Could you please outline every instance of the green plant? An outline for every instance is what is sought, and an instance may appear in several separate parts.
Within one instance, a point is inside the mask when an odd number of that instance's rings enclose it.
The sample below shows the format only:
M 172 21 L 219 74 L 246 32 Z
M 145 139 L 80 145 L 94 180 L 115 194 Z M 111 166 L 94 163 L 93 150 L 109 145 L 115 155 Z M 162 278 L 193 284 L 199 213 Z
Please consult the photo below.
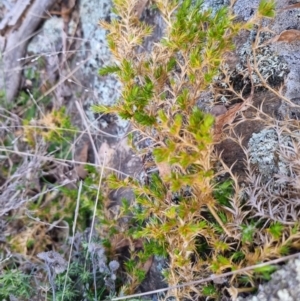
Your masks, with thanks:
M 283 240 L 284 234 L 290 227 L 279 224 L 271 224 L 269 220 L 250 217 L 245 198 L 241 195 L 238 180 L 227 167 L 232 179 L 219 184 L 214 178 L 213 126 L 214 118 L 198 109 L 198 100 L 220 71 L 224 54 L 233 48 L 233 39 L 240 30 L 251 28 L 252 24 L 257 24 L 265 17 L 273 17 L 275 13 L 275 1 L 261 1 L 258 11 L 251 21 L 245 24 L 234 22 L 234 18 L 225 7 L 214 13 L 210 10 L 201 10 L 203 1 L 153 1 L 165 21 L 164 37 L 159 42 L 154 44 L 149 54 L 140 51 L 144 38 L 152 34 L 152 28 L 142 21 L 133 13 L 136 2 L 132 0 L 123 1 L 115 0 L 115 13 L 120 16 L 110 23 L 100 22 L 101 26 L 108 30 L 107 40 L 117 63 L 99 70 L 99 75 L 115 74 L 123 85 L 122 94 L 117 104 L 111 107 L 95 106 L 94 111 L 105 113 L 114 113 L 131 122 L 134 128 L 139 134 L 129 136 L 136 151 L 147 155 L 147 168 L 159 170 L 148 177 L 148 185 L 143 185 L 137 180 L 128 178 L 122 181 L 113 175 L 109 178 L 110 188 L 131 187 L 135 193 L 135 203 L 123 209 L 123 213 L 130 211 L 133 217 L 127 234 L 130 238 L 156 242 L 159 248 L 151 251 L 155 254 L 168 254 L 169 268 L 164 274 L 169 284 L 172 285 L 195 279 L 201 272 L 205 273 L 208 266 L 211 272 L 218 273 L 233 270 L 278 256 L 287 251 L 291 242 L 295 243 L 295 237 L 288 242 Z M 179 300 L 190 293 L 186 287 L 173 293 Z M 202 291 L 203 295 L 214 294 L 214 288 L 208 286 Z M 132 275 L 133 267 L 137 262 L 130 259 L 128 273 Z M 233 276 L 232 281 L 238 287 L 240 278 Z M 141 254 L 135 253 L 131 257 L 138 258 Z M 259 232 L 261 239 L 257 244 Z M 143 146 L 145 140 L 147 147 Z
M 271 266 L 266 266 L 261 268 L 257 268 L 254 270 L 258 277 L 263 277 L 263 279 L 268 280 L 270 280 L 271 276 L 271 274 L 277 270 L 277 267 L 270 265 Z
M 67 266 L 66 262 L 59 253 L 51 251 L 39 253 L 37 257 L 44 261 L 44 265 L 35 264 L 35 272 L 26 272 L 15 269 L 9 267 L 3 270 L 0 276 L 0 296 L 3 300 L 7 298 L 19 298 L 22 300 L 31 300 L 39 295 L 40 299 L 43 290 L 50 291 L 45 297 L 45 300 L 71 300 L 75 301 L 84 298 L 87 300 L 104 300 L 109 296 L 113 296 L 115 291 L 116 273 L 119 267 L 119 263 L 115 260 L 108 262 L 105 252 L 101 244 L 92 242 L 89 246 L 83 240 L 83 236 L 76 234 L 77 242 L 70 261 L 70 265 Z M 48 277 L 41 277 L 44 271 Z
M 260 1 L 258 9 L 259 16 L 262 17 L 273 18 L 275 15 L 275 4 L 276 6 L 275 0 L 264 0 Z
M 169 254 L 171 275 L 168 280 L 171 285 L 191 278 L 194 272 L 201 270 L 201 261 L 191 262 L 191 255 L 195 256 L 199 237 L 205 237 L 211 245 L 218 240 L 219 233 L 224 233 L 229 237 L 234 237 L 225 225 L 226 215 L 213 196 L 213 166 L 211 160 L 213 145 L 212 127 L 214 120 L 212 116 L 204 113 L 197 107 L 197 100 L 216 75 L 224 53 L 233 47 L 232 38 L 244 25 L 232 22 L 233 18 L 224 7 L 213 15 L 212 10 L 201 11 L 202 1 L 183 1 L 180 5 L 176 2 L 156 1 L 156 5 L 160 11 L 166 23 L 165 36 L 160 43 L 154 44 L 150 55 L 139 54 L 137 50 L 146 36 L 150 35 L 152 31 L 150 27 L 136 18 L 131 12 L 135 2 L 128 0 L 126 1 L 115 1 L 115 12 L 120 16 L 120 20 L 114 20 L 109 24 L 101 21 L 101 25 L 109 31 L 107 38 L 112 51 L 119 64 L 103 68 L 99 74 L 116 73 L 123 85 L 122 96 L 118 104 L 110 108 L 100 106 L 94 107 L 96 111 L 115 113 L 130 121 L 141 134 L 143 140 L 148 139 L 154 147 L 152 153 L 152 161 L 147 163 L 157 166 L 159 173 L 151 176 L 149 186 L 142 186 L 137 182 L 129 179 L 122 183 L 115 178 L 111 178 L 111 187 L 116 188 L 126 185 L 132 187 L 136 195 L 137 206 L 133 209 L 134 215 L 141 226 L 132 234 L 134 238 L 145 237 L 156 242 Z M 178 203 L 175 203 L 175 196 L 178 196 Z
M 10 269 L 8 270 L 3 270 L 0 275 L 0 296 L 1 300 L 4 300 L 13 296 L 17 298 L 22 298 L 22 300 L 29 300 L 33 290 L 32 287 L 32 283 L 33 279 L 32 275 L 27 275 L 23 273 L 17 269 Z
M 42 116 L 36 121 L 29 119 L 25 119 L 23 123 L 24 127 L 24 140 L 32 147 L 40 143 L 40 139 L 43 139 L 47 144 L 47 152 L 55 154 L 56 158 L 66 159 L 70 159 L 70 151 L 69 149 L 72 142 L 77 131 L 71 124 L 70 116 L 67 115 L 65 107 L 62 107 L 58 110 L 54 110 Z
M 104 300 L 108 296 L 114 295 L 116 277 L 115 273 L 119 266 L 118 262 L 111 261 L 109 264 L 105 255 L 105 251 L 100 243 L 93 243 L 94 249 L 93 250 L 85 244 L 76 251 L 78 255 L 72 258 L 71 265 L 70 263 L 68 274 L 65 272 L 59 275 L 55 280 L 56 296 L 57 300 L 82 300 L 82 298 L 86 298 L 86 300 Z

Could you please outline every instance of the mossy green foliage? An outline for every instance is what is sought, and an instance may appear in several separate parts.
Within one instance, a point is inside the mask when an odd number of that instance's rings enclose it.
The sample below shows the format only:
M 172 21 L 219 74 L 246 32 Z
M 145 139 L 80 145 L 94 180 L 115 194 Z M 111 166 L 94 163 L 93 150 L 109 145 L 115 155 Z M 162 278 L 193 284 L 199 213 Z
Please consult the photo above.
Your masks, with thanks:
M 276 4 L 275 0 L 263 0 L 259 2 L 258 12 L 260 17 L 274 18 L 275 16 L 275 10 Z
M 8 300 L 10 296 L 14 296 L 17 298 L 22 298 L 22 300 L 30 300 L 31 295 L 33 291 L 32 286 L 33 278 L 31 275 L 27 275 L 17 269 L 11 269 L 7 270 L 2 270 L 0 277 L 0 299 L 3 300 L 7 299 Z
M 61 301 L 63 300 L 68 301 L 80 301 L 84 299 L 88 301 L 92 301 L 95 300 L 95 295 L 97 295 L 97 300 L 109 300 L 110 293 L 105 284 L 105 280 L 104 280 L 107 275 L 98 271 L 97 262 L 93 261 L 90 254 L 87 255 L 87 243 L 80 243 L 80 249 L 76 251 L 76 255 L 72 258 L 68 272 L 68 273 L 65 272 L 56 276 L 55 281 L 56 293 L 55 291 L 56 300 Z M 94 285 L 96 279 L 96 288 Z
M 79 198 L 79 209 L 76 227 L 80 231 L 84 231 L 89 225 L 93 215 L 94 210 L 96 210 L 95 214 L 99 219 L 100 224 L 111 224 L 105 217 L 103 213 L 105 205 L 105 198 L 102 193 L 98 194 L 98 186 L 94 185 L 99 181 L 99 174 L 95 169 L 90 167 L 85 167 L 88 172 L 87 177 L 83 181 L 82 189 Z M 65 219 L 69 224 L 71 230 L 74 220 L 74 216 L 76 205 L 75 201 L 78 197 L 78 193 L 77 189 L 69 189 L 62 186 L 60 189 L 64 198 L 65 205 L 63 206 L 63 210 L 60 209 L 60 213 L 62 211 L 65 217 Z M 97 198 L 98 195 L 98 207 L 95 209 L 95 201 Z M 113 231 L 112 226 L 109 230 Z M 61 200 L 59 201 L 61 208 Z
M 271 278 L 271 274 L 277 270 L 277 267 L 275 266 L 270 265 L 263 267 L 259 268 L 255 268 L 254 270 L 255 272 L 258 277 L 262 277 L 265 280 L 270 280 Z
M 55 300 L 60 301 L 79 301 L 83 300 L 91 301 L 95 300 L 95 295 L 97 296 L 97 300 L 109 300 L 114 294 L 114 288 L 109 288 L 105 281 L 106 277 L 110 277 L 109 271 L 100 272 L 96 261 L 88 251 L 87 243 L 81 242 L 75 246 L 76 248 L 71 258 L 70 265 L 68 270 L 54 276 L 52 280 L 54 282 L 55 294 Z M 38 276 L 33 271 L 27 274 L 17 269 L 2 269 L 0 276 L 0 296 L 1 300 L 9 300 L 13 297 L 26 301 L 33 300 L 37 298 L 41 298 L 41 290 L 47 290 L 45 289 L 51 285 L 44 279 L 36 277 Z M 43 298 L 43 300 L 53 300 L 53 292 L 49 291 Z M 40 287 L 34 287 L 39 283 Z M 96 281 L 97 286 L 94 285 Z
M 75 136 L 77 131 L 76 128 L 72 125 L 70 117 L 67 113 L 65 107 L 62 107 L 58 110 L 54 110 L 48 113 L 41 116 L 38 120 L 34 121 L 34 123 L 32 119 L 24 119 L 23 124 L 24 127 L 25 141 L 32 147 L 39 143 L 40 139 L 43 139 L 47 144 L 47 152 L 54 154 L 55 158 L 66 159 L 71 159 L 70 145 L 71 145 Z
M 107 225 L 112 234 L 114 230 L 113 221 L 107 220 L 103 214 L 105 207 L 105 198 L 102 193 L 98 194 L 98 186 L 94 185 L 99 181 L 99 174 L 96 169 L 90 166 L 85 166 L 88 173 L 86 177 L 83 181 L 82 188 L 79 198 L 79 204 L 77 221 L 76 225 L 76 229 L 81 232 L 88 228 L 94 212 L 96 210 L 95 214 L 102 225 Z M 34 212 L 35 217 L 47 223 L 53 223 L 63 218 L 63 220 L 69 225 L 70 231 L 73 226 L 76 205 L 76 201 L 78 198 L 78 190 L 75 188 L 72 189 L 62 186 L 56 189 L 61 192 L 50 202 L 46 202 L 44 205 L 45 199 L 42 197 L 34 202 L 29 203 L 28 208 L 30 211 Z M 98 195 L 98 207 L 95 209 L 95 201 Z

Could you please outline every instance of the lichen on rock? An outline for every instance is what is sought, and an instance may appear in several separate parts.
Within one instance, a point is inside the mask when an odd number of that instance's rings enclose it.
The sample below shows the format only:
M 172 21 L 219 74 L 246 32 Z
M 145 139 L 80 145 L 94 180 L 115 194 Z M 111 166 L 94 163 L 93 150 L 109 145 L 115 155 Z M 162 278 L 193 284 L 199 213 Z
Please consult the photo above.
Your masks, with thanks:
M 246 298 L 239 297 L 236 301 L 300 301 L 300 257 L 289 262 L 279 270 L 272 274 L 271 279 L 268 283 L 259 287 L 258 292 L 255 296 L 250 296 Z

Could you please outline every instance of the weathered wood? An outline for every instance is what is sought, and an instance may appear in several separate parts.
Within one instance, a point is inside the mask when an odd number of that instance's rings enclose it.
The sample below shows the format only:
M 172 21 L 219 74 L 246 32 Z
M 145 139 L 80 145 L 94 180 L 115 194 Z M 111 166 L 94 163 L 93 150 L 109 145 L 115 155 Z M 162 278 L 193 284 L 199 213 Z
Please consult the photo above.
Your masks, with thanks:
M 26 6 L 24 0 L 19 0 L 11 11 L 18 12 L 13 19 L 9 18 L 10 13 L 8 14 L 8 18 L 3 19 L 0 25 L 0 40 L 4 38 L 6 42 L 2 42 L 2 47 L 0 55 L 0 90 L 4 90 L 6 95 L 6 102 L 11 103 L 16 97 L 20 85 L 22 69 L 22 59 L 26 53 L 28 43 L 40 24 L 45 18 L 45 12 L 50 9 L 55 4 L 56 0 L 44 0 L 26 1 Z

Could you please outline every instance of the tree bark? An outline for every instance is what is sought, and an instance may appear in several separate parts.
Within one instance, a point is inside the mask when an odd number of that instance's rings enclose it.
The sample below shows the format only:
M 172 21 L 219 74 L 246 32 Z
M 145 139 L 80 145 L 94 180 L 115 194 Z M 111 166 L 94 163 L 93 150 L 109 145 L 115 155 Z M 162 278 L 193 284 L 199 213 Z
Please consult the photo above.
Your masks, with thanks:
M 55 4 L 56 0 L 36 0 L 30 1 L 18 0 L 11 12 L 9 12 L 7 17 L 3 19 L 0 25 L 0 90 L 4 90 L 6 102 L 8 104 L 12 102 L 17 95 L 20 86 L 22 71 L 23 61 L 21 60 L 26 54 L 27 47 L 30 40 L 34 35 L 37 29 L 46 16 L 45 12 L 51 8 Z

